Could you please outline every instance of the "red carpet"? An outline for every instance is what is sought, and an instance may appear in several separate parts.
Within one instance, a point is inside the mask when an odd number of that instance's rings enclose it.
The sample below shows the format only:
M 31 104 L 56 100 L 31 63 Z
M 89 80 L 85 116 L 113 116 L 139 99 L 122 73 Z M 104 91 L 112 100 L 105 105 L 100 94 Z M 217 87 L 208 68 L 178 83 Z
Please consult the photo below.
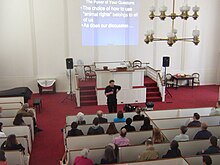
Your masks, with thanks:
M 64 152 L 63 139 L 62 135 L 61 130 L 65 123 L 65 119 L 66 115 L 70 115 L 75 114 L 80 111 L 84 112 L 86 114 L 93 114 L 99 109 L 104 110 L 102 111 L 107 112 L 107 106 L 84 106 L 80 108 L 75 108 L 75 103 L 68 100 L 62 104 L 61 101 L 65 98 L 66 94 L 62 93 L 56 94 L 34 95 L 30 102 L 31 104 L 33 99 L 34 98 L 38 97 L 42 98 L 43 104 L 43 108 L 40 114 L 37 114 L 37 121 L 39 126 L 44 131 L 37 134 L 33 145 L 33 149 L 31 155 L 31 165 L 59 165 L 59 160 L 62 156 Z M 182 87 L 178 89 L 168 89 L 173 96 L 173 98 L 167 97 L 167 103 L 155 102 L 155 110 L 162 109 L 189 108 L 206 107 L 215 105 L 218 98 L 218 86 L 200 86 L 202 87 L 188 88 Z M 121 104 L 118 109 L 122 109 L 123 107 Z

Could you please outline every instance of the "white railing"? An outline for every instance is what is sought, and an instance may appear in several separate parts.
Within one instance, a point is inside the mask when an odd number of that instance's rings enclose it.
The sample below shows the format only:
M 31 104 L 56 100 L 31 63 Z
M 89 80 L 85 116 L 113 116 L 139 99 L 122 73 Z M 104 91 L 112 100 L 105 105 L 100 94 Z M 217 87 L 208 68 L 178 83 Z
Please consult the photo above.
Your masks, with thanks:
M 162 77 L 160 73 L 160 70 L 156 70 L 149 66 L 148 65 L 146 69 L 147 71 L 147 76 L 152 79 L 156 82 L 157 82 L 157 85 L 159 89 L 160 94 L 161 92 L 162 102 L 165 102 L 165 87 L 164 83 L 162 79 Z
M 75 86 L 75 99 L 77 107 L 80 107 L 80 95 L 79 80 L 79 76 L 76 72 L 74 75 L 74 80 L 75 84 L 74 82 Z

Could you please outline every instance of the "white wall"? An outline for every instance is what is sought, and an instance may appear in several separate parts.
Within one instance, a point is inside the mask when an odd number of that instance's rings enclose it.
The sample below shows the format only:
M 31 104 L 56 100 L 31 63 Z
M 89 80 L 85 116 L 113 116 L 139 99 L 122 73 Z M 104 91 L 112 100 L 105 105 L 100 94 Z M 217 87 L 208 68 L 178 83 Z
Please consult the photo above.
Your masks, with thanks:
M 178 35 L 191 36 L 192 31 L 197 25 L 201 32 L 201 44 L 197 47 L 191 43 L 178 42 L 172 48 L 168 47 L 166 43 L 155 43 L 147 45 L 143 42 L 144 38 L 144 33 L 147 28 L 154 28 L 156 35 L 164 37 L 170 29 L 170 20 L 163 22 L 159 20 L 152 21 L 147 17 L 149 8 L 153 4 L 161 4 L 160 0 L 141 0 L 139 19 L 140 23 L 139 28 L 139 45 L 135 46 L 105 46 L 95 47 L 89 46 L 83 47 L 81 44 L 80 7 L 80 0 L 1 0 L 0 3 L 0 81 L 0 90 L 11 88 L 17 86 L 29 86 L 33 91 L 37 91 L 36 78 L 57 78 L 57 91 L 64 91 L 68 90 L 68 79 L 66 78 L 65 57 L 73 57 L 75 61 L 82 59 L 87 65 L 97 61 L 133 60 L 138 59 L 148 63 L 156 69 L 161 69 L 161 63 L 163 55 L 169 55 L 171 58 L 171 65 L 168 69 L 168 72 L 175 73 L 188 73 L 199 72 L 201 75 L 202 84 L 212 84 L 220 82 L 220 68 L 218 64 L 220 61 L 219 36 L 220 24 L 218 8 L 220 5 L 220 0 L 213 0 L 209 2 L 206 0 L 190 0 L 188 4 L 193 5 L 196 3 L 201 7 L 200 18 L 195 22 L 190 19 L 187 22 L 177 19 L 176 26 L 178 30 Z M 171 0 L 164 0 L 169 9 L 171 8 Z M 185 1 L 181 0 L 177 2 L 177 9 Z

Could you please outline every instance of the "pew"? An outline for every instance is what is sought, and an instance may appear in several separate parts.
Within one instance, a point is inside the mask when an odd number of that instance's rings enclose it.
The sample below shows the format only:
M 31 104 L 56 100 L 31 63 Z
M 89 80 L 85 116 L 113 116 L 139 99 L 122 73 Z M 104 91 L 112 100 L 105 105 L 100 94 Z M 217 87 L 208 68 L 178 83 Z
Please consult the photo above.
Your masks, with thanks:
M 161 131 L 164 135 L 169 141 L 172 141 L 175 136 L 180 134 L 180 129 L 163 129 L 165 130 L 161 130 Z M 189 136 L 189 140 L 193 140 L 193 139 L 197 132 L 201 130 L 201 128 L 199 127 L 196 127 L 192 128 L 188 128 L 188 130 L 186 134 Z M 220 137 L 220 125 L 218 126 L 212 126 L 208 127 L 208 130 L 214 135 L 212 136 Z
M 115 136 L 116 137 L 120 135 L 118 134 L 112 135 L 104 134 L 102 135 L 89 135 L 83 136 L 67 137 L 66 140 L 66 146 L 68 150 L 79 150 L 85 148 L 101 148 L 106 146 L 110 143 L 111 143 Z M 152 136 L 152 131 L 139 131 L 137 132 L 128 132 L 126 137 L 130 140 L 130 144 L 135 145 L 139 145 L 143 143 L 146 139 Z
M 195 165 L 202 164 L 203 160 L 202 162 L 202 156 L 196 156 L 194 157 L 185 157 L 184 159 L 191 165 Z M 220 155 L 220 154 L 215 154 L 211 155 L 208 155 L 211 157 L 212 161 L 212 165 L 219 165 Z
M 3 103 L 15 103 L 15 102 L 24 104 L 24 97 L 19 97 L 21 96 L 17 97 L 0 97 L 0 104 Z
M 23 153 L 19 151 L 15 150 L 13 151 L 5 151 L 5 155 L 8 163 L 8 165 L 28 165 L 29 163 L 29 156 L 27 156 L 23 155 Z
M 187 125 L 188 124 L 190 119 L 188 117 L 184 117 L 182 118 L 178 118 L 162 119 L 157 119 L 153 120 L 154 123 L 158 128 L 163 129 L 175 128 L 179 128 L 183 125 Z M 200 119 L 201 122 L 205 122 L 210 126 L 219 125 L 220 120 L 220 116 L 202 116 Z
M 205 108 L 198 108 L 182 109 L 166 110 L 149 111 L 146 111 L 147 116 L 152 119 L 162 119 L 171 118 L 188 117 L 192 117 L 195 112 L 196 114 L 196 112 L 200 114 L 200 116 L 209 116 L 209 114 L 211 111 L 212 107 L 207 107 Z
M 16 116 L 19 109 L 18 108 L 14 108 L 12 109 L 3 109 L 1 114 L 0 118 L 11 117 L 15 117 Z M 34 112 L 34 116 L 36 120 L 36 112 L 34 108 L 32 108 L 32 111 Z
M 32 144 L 30 130 L 28 126 L 6 126 L 4 127 L 3 128 L 3 132 L 7 135 L 5 136 L 9 136 L 11 134 L 15 134 L 17 136 L 25 136 L 27 137 L 29 150 L 31 153 L 32 148 Z
M 22 145 L 25 149 L 25 153 L 26 155 L 31 152 L 31 147 L 30 149 L 29 144 L 27 136 L 17 136 L 17 139 Z M 7 137 L 0 137 L 0 147 L 7 139 Z
M 24 122 L 30 127 L 31 131 L 31 137 L 33 141 L 34 139 L 34 129 L 33 118 L 31 117 L 23 117 Z M 4 123 L 3 124 L 3 127 L 8 126 L 13 126 L 13 124 L 14 118 L 12 117 L 8 117 L 10 118 L 0 118 L 0 122 Z

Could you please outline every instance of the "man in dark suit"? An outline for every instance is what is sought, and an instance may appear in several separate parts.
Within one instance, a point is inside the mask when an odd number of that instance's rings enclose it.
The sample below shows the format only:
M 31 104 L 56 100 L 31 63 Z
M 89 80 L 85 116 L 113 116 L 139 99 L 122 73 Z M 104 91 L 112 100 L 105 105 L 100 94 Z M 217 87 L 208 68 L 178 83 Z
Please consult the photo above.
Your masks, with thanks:
M 197 113 L 194 113 L 193 117 L 193 121 L 188 124 L 187 127 L 200 127 L 201 126 L 201 122 L 199 121 L 200 117 L 201 116 Z
M 103 113 L 100 109 L 98 112 L 97 110 L 97 114 L 99 121 L 99 123 L 107 123 L 109 121 L 107 119 L 102 117 L 103 115 Z
M 114 84 L 115 82 L 114 80 L 110 80 L 109 83 L 109 84 L 105 89 L 105 94 L 107 98 L 107 102 L 109 113 L 116 113 L 117 111 L 117 93 L 121 90 L 121 86 L 116 85 Z

